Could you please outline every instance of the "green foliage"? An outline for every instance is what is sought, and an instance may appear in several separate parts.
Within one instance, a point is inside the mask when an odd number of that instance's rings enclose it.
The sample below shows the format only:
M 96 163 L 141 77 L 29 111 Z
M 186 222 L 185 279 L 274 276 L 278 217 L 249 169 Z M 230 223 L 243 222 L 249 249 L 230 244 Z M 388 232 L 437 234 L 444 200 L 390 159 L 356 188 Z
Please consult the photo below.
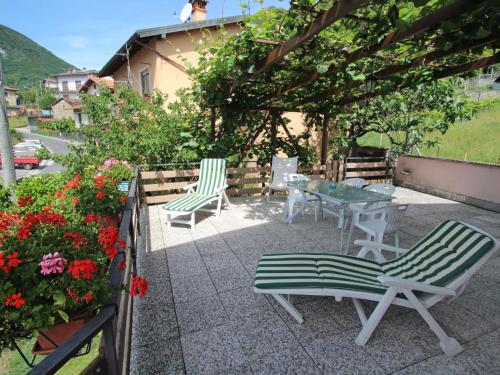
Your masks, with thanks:
M 10 129 L 11 142 L 13 146 L 14 145 L 23 141 L 23 138 L 21 134 L 14 129 Z
M 10 208 L 12 206 L 11 195 L 10 191 L 2 185 L 0 185 L 0 212 L 4 212 Z
M 348 155 L 353 147 L 357 144 L 357 140 L 364 135 L 371 132 L 387 135 L 391 142 L 390 146 L 395 154 L 409 153 L 416 146 L 421 146 L 424 142 L 426 146 L 436 145 L 437 139 L 428 137 L 424 139 L 426 135 L 435 132 L 445 134 L 450 126 L 455 122 L 459 120 L 470 118 L 474 110 L 464 95 L 456 91 L 456 83 L 452 80 L 440 80 L 395 92 L 384 97 L 380 97 L 341 108 L 335 123 L 336 134 L 332 141 L 336 153 L 342 155 Z
M 24 116 L 19 116 L 21 117 L 15 116 L 13 117 L 9 117 L 8 119 L 9 123 L 9 127 L 12 129 L 18 128 L 19 127 L 23 127 L 28 125 L 28 118 Z
M 52 205 L 56 191 L 63 189 L 65 179 L 64 175 L 57 173 L 52 174 L 43 174 L 23 178 L 18 181 L 15 191 L 17 197 L 24 196 L 31 196 L 33 200 L 32 208 L 37 211 L 41 210 L 48 205 Z
M 42 160 L 46 160 L 51 159 L 51 153 L 48 148 L 44 147 L 42 147 L 36 151 L 35 155 L 38 159 Z
M 50 89 L 45 89 L 40 93 L 40 97 L 37 103 L 39 109 L 50 109 L 52 106 L 57 100 L 52 90 Z
M 21 89 L 31 88 L 39 84 L 40 81 L 48 76 L 65 71 L 75 67 L 57 57 L 47 50 L 22 34 L 3 25 L 0 25 L 0 48 L 3 52 L 1 55 L 5 81 L 6 85 Z
M 71 133 L 76 131 L 76 125 L 74 120 L 70 118 L 64 118 L 60 119 L 46 121 L 41 121 L 37 122 L 37 126 L 42 129 L 52 130 L 57 131 L 60 133 Z

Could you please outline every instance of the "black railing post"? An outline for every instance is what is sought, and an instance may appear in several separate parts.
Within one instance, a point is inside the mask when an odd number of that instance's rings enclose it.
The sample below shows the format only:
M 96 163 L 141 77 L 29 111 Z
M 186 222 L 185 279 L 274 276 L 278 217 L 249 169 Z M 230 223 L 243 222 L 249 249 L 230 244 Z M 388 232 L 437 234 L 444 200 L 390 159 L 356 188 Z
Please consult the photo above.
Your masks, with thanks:
M 114 338 L 112 320 L 105 325 L 103 332 L 105 356 L 107 370 L 107 375 L 118 375 L 118 362 L 115 347 L 115 342 Z

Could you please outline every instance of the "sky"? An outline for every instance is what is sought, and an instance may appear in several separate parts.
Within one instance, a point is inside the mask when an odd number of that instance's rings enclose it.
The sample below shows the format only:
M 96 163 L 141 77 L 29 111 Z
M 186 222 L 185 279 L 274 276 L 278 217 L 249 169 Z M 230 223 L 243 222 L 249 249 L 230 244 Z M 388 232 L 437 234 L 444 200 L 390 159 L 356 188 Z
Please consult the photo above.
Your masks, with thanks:
M 180 23 L 178 16 L 187 0 L 86 0 L 82 1 L 66 0 L 22 0 L 8 1 L 0 0 L 0 23 L 9 27 L 25 35 L 64 60 L 80 68 L 100 69 L 132 34 L 135 30 Z M 207 18 L 218 18 L 222 16 L 238 15 L 242 13 L 240 3 L 249 3 L 252 15 L 263 7 L 273 6 L 286 7 L 289 1 L 284 0 L 264 0 L 262 5 L 260 0 L 210 0 L 207 6 Z

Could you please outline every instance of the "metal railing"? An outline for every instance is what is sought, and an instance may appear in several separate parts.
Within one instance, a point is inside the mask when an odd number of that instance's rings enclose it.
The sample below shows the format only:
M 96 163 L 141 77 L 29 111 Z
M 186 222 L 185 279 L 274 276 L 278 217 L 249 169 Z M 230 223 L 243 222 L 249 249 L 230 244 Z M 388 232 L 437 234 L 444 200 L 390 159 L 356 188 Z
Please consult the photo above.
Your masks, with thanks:
M 138 237 L 140 233 L 140 202 L 138 192 L 138 168 L 135 177 L 131 182 L 126 206 L 124 210 L 119 231 L 119 236 L 126 244 L 125 248 L 119 247 L 118 256 L 114 258 L 110 265 L 109 274 L 113 294 L 95 316 L 90 320 L 73 336 L 50 354 L 42 361 L 30 370 L 29 374 L 52 374 L 62 367 L 96 336 L 102 331 L 102 345 L 103 351 L 100 361 L 108 374 L 114 375 L 121 374 L 127 374 L 129 369 L 132 316 L 132 299 L 129 292 L 120 286 L 129 283 L 136 266 L 134 255 L 138 245 Z M 127 261 L 125 271 L 119 270 L 118 263 L 123 260 Z

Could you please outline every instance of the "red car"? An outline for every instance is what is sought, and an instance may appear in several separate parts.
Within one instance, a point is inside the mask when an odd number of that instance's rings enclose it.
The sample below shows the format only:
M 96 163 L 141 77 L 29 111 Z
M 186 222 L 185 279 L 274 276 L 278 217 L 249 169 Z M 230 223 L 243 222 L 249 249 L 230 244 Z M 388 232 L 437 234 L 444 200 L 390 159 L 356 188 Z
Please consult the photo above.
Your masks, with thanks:
M 14 155 L 14 164 L 16 168 L 23 168 L 27 170 L 33 169 L 34 167 L 38 167 L 40 163 L 40 161 L 37 157 L 33 156 L 21 155 Z M 0 168 L 2 165 L 2 161 L 0 157 Z

